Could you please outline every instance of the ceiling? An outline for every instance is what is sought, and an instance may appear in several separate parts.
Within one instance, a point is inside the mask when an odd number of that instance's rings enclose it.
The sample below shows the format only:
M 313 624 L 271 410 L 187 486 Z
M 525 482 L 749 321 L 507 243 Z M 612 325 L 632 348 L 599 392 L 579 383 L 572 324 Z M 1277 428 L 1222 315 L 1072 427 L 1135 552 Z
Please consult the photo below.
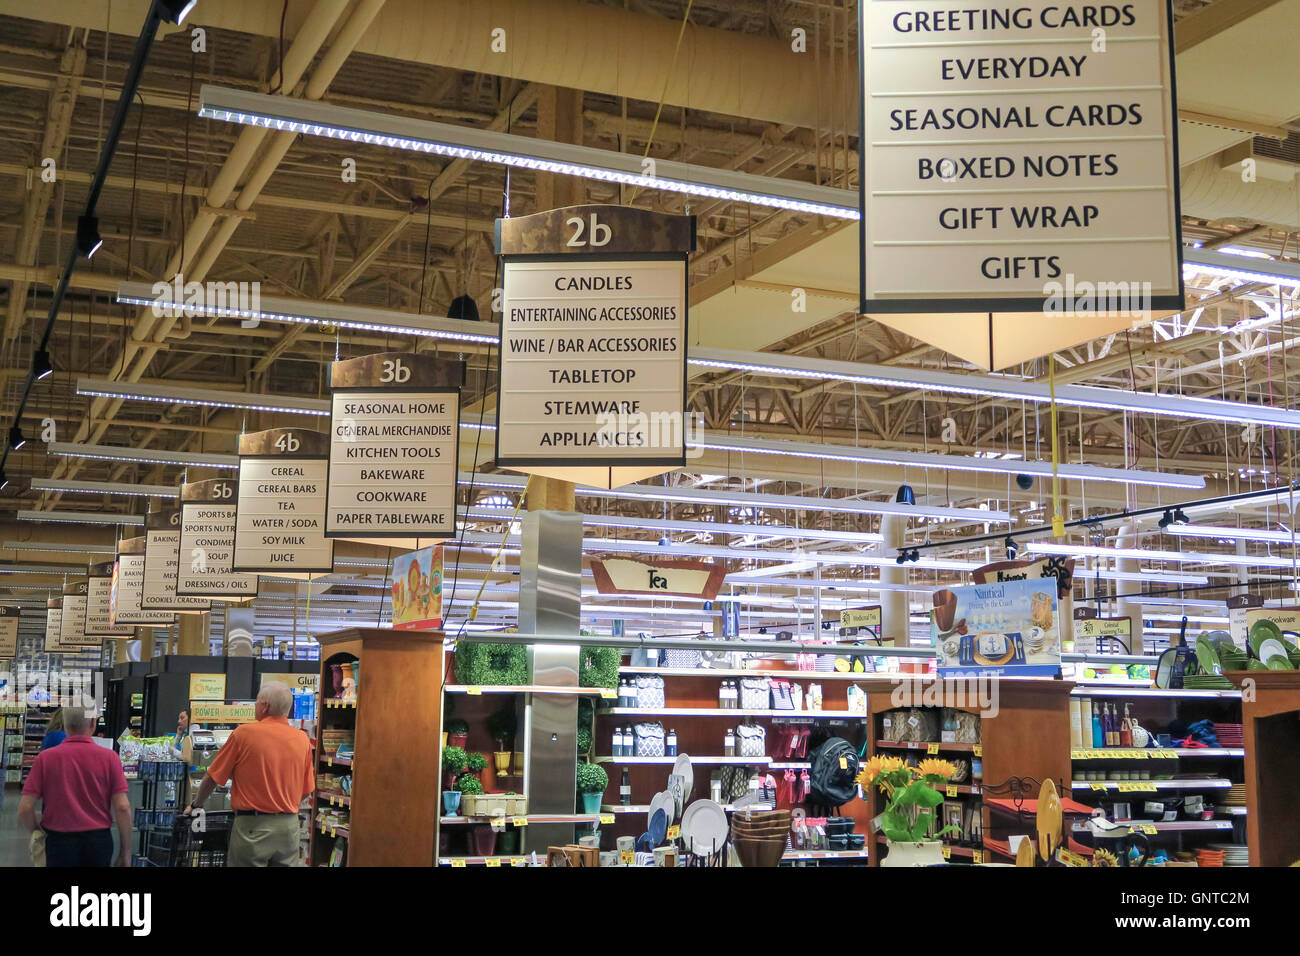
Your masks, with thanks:
M 491 166 L 282 135 L 251 143 L 246 130 L 195 115 L 200 84 L 274 92 L 282 60 L 293 92 L 326 102 L 531 136 L 565 130 L 584 145 L 850 189 L 857 188 L 856 3 L 707 0 L 690 4 L 689 29 L 681 30 L 684 0 L 537 0 L 533 3 L 394 0 L 296 0 L 280 2 L 199 3 L 185 30 L 160 34 L 98 205 L 104 248 L 72 275 L 50 345 L 56 373 L 38 384 L 20 422 L 30 438 L 52 425 L 54 440 L 232 455 L 240 431 L 294 423 L 283 416 L 94 399 L 75 394 L 79 376 L 320 398 L 329 361 L 381 350 L 439 348 L 409 337 L 203 319 L 169 321 L 111 300 L 123 279 L 152 283 L 180 271 L 189 279 L 260 282 L 263 293 L 445 316 L 453 297 L 468 293 L 488 318 L 496 273 L 491 231 L 507 197 L 512 216 L 534 211 L 559 188 L 552 178 Z M 146 5 L 143 0 L 0 0 L 0 405 L 12 420 Z M 1299 260 L 1300 67 L 1291 48 L 1300 30 L 1300 0 L 1195 0 L 1175 3 L 1185 243 Z M 576 186 L 588 202 L 619 202 L 698 217 L 699 247 L 691 262 L 692 339 L 699 345 L 966 373 L 979 370 L 857 313 L 857 226 L 736 203 L 588 182 Z M 688 400 L 714 432 L 884 449 L 1050 460 L 1047 405 L 713 370 L 691 378 Z M 1086 342 L 1056 354 L 1056 381 L 1291 406 L 1294 318 L 1273 287 L 1189 272 L 1188 311 L 1134 331 Z M 1110 483 L 1062 483 L 1067 519 L 1270 487 L 1294 475 L 1293 432 L 1071 407 L 1059 416 L 1061 460 L 1205 476 L 1206 491 L 1189 493 Z M 1006 476 L 710 451 L 662 481 L 692 486 L 888 501 L 906 480 L 920 503 L 1010 510 L 1019 528 L 1050 520 L 1048 482 L 1022 490 Z M 32 477 L 175 485 L 180 468 L 56 457 L 32 440 L 9 458 L 0 508 L 143 512 L 149 499 L 30 491 Z M 614 516 L 732 520 L 719 506 L 579 498 L 581 509 Z M 769 511 L 756 521 L 854 531 L 879 531 L 879 520 L 812 508 L 797 514 Z M 8 522 L 9 540 L 110 542 L 113 529 Z M 955 544 L 982 527 L 912 522 L 909 543 L 954 541 L 943 556 L 982 559 L 988 547 Z M 465 409 L 493 408 L 495 380 L 482 349 L 455 350 L 469 362 Z M 1270 498 L 1213 517 L 1223 523 L 1286 528 L 1286 503 Z M 492 471 L 490 443 L 463 449 L 462 470 Z M 78 562 L 76 555 L 6 551 L 4 560 Z M 1235 172 L 1242 157 L 1258 157 L 1260 178 L 1251 191 Z M 1005 372 L 1046 382 L 1046 357 Z M 796 60 L 788 40 L 794 28 L 807 30 L 808 58 Z M 494 54 L 485 38 L 500 23 L 508 50 Z M 746 543 L 741 536 L 676 535 L 680 540 Z M 923 588 L 944 575 L 912 569 L 908 580 Z M 43 157 L 55 159 L 57 182 L 40 182 Z M 807 311 L 790 311 L 792 289 L 808 291 Z M 205 51 L 192 51 L 191 26 L 204 27 Z M 854 553 L 852 543 L 822 542 L 809 548 Z M 355 160 L 355 183 L 340 175 L 345 159 Z

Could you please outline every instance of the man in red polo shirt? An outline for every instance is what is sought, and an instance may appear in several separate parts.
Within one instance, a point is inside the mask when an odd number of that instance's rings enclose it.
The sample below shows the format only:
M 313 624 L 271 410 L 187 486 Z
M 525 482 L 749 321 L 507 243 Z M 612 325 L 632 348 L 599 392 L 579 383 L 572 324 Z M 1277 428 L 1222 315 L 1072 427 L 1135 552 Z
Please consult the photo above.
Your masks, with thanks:
M 38 827 L 35 810 L 37 798 L 44 800 L 40 825 L 46 834 L 45 851 L 47 867 L 108 867 L 113 861 L 112 823 L 115 819 L 121 843 L 114 865 L 129 866 L 132 815 L 127 793 L 127 783 L 117 753 L 96 744 L 91 736 L 96 723 L 95 716 L 78 707 L 63 708 L 66 738 L 61 745 L 39 753 L 25 784 L 18 808 L 19 823 L 30 833 Z
M 236 815 L 227 852 L 227 867 L 300 866 L 298 811 L 302 801 L 316 789 L 310 740 L 305 733 L 287 723 L 293 702 L 292 692 L 282 683 L 265 683 L 255 705 L 256 723 L 242 724 L 232 733 L 209 766 L 189 809 L 203 806 L 215 787 L 231 780 L 230 803 Z

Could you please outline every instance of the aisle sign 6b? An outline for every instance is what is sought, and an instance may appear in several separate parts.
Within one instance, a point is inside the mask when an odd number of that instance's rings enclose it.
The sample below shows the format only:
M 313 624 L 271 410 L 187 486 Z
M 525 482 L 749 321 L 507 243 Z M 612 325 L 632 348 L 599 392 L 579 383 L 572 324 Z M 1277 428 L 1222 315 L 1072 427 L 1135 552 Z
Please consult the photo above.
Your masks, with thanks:
M 574 227 L 574 233 L 565 245 L 572 247 L 588 246 L 593 247 L 601 247 L 606 245 L 612 240 L 612 229 L 607 224 L 599 222 L 596 212 L 589 215 L 590 226 L 586 240 L 583 237 L 586 224 L 581 217 L 574 216 L 566 219 L 565 224 Z

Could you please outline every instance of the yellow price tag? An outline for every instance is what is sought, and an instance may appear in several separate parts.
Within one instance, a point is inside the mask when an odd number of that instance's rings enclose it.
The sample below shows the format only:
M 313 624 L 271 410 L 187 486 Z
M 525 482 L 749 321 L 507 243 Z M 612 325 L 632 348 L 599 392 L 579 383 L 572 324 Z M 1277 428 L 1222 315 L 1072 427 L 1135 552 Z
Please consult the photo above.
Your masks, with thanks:
M 1109 789 L 1105 783 L 1097 782 L 1090 782 L 1090 790 L 1105 792 Z
M 1134 792 L 1157 792 L 1158 789 L 1154 783 L 1141 783 L 1134 786 Z
M 939 752 L 939 744 L 935 743 L 929 743 L 927 746 L 927 754 L 933 755 L 937 755 Z
M 602 688 L 600 693 L 601 699 L 617 699 L 617 693 L 615 689 L 606 688 Z
M 515 827 L 524 827 L 528 825 L 528 819 L 524 816 L 516 816 L 512 818 L 512 822 Z
M 977 850 L 973 850 L 972 856 L 974 864 L 982 864 L 984 861 L 984 854 L 982 850 L 975 849 Z
M 599 822 L 602 824 L 614 824 L 615 820 L 615 815 L 611 813 L 603 813 L 599 815 Z
M 490 819 L 490 826 L 495 829 L 504 828 L 506 823 L 505 816 Z
M 675 824 L 667 828 L 667 838 L 674 840 L 679 838 L 680 834 L 680 826 Z
M 474 685 L 466 687 L 466 694 L 470 696 L 478 696 L 482 694 L 482 690 L 480 686 Z
M 633 865 L 635 858 L 634 851 L 628 850 L 620 851 L 620 863 L 624 865 Z
M 941 848 L 942 855 L 944 859 L 950 859 L 951 855 L 951 849 L 949 845 L 945 844 Z
M 950 784 L 946 786 L 946 797 L 956 797 L 958 793 L 956 785 Z
M 501 862 L 500 858 L 488 857 L 490 858 L 485 858 L 485 866 L 489 868 L 498 868 L 501 866 Z
M 458 858 L 453 858 L 450 862 L 451 868 L 464 868 L 466 865 L 466 860 Z
M 847 756 L 840 756 L 839 761 L 840 769 L 847 769 Z
M 978 757 L 982 757 L 983 752 L 981 744 L 975 744 L 972 748 L 973 756 Z
M 1124 793 L 1135 792 L 1135 785 L 1128 782 L 1119 782 L 1117 785 L 1117 790 Z
M 1147 825 L 1143 825 L 1139 828 L 1144 834 L 1151 835 L 1156 835 L 1158 832 L 1158 827 L 1148 824 Z
M 525 858 L 520 857 L 510 859 L 510 863 L 512 867 L 525 867 L 527 862 Z

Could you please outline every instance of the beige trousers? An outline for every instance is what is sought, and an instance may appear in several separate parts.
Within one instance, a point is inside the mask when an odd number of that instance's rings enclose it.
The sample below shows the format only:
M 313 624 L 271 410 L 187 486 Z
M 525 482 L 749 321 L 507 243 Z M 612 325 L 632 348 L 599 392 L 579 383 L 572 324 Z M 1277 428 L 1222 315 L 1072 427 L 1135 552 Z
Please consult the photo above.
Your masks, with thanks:
M 299 820 L 297 814 L 279 814 L 275 815 L 237 815 L 232 828 L 227 855 L 227 867 L 287 867 L 300 865 L 299 846 Z

